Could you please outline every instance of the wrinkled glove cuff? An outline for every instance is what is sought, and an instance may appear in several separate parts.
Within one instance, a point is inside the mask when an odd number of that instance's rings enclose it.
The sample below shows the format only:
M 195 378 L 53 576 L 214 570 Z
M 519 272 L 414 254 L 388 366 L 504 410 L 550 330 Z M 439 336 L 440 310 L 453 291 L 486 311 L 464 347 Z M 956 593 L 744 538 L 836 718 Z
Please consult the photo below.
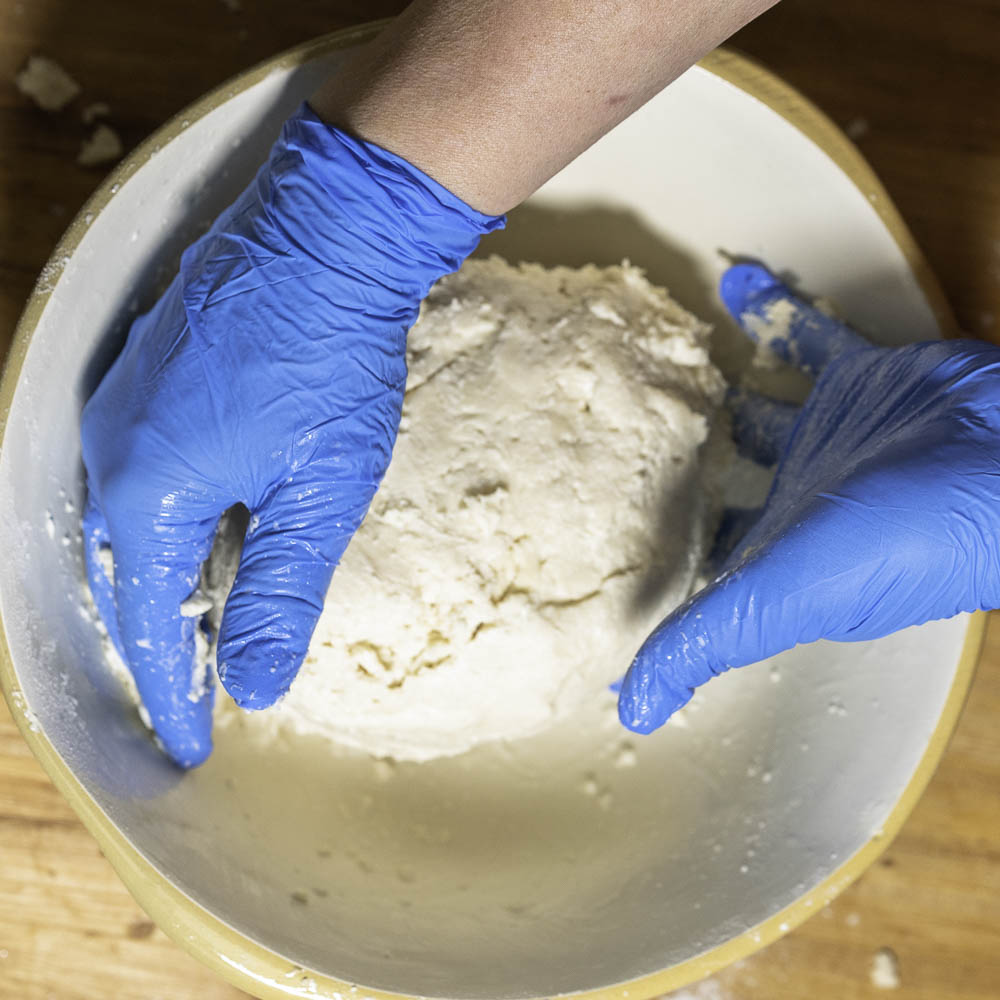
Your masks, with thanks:
M 320 119 L 305 102 L 286 123 L 277 147 L 284 146 L 284 154 L 272 155 L 272 176 L 280 177 L 283 185 L 288 183 L 283 173 L 287 159 L 297 156 L 304 167 L 356 233 L 384 253 L 394 252 L 410 259 L 406 262 L 426 270 L 431 282 L 456 269 L 476 247 L 481 236 L 504 226 L 505 217 L 481 214 L 403 158 L 376 145 L 350 135 Z
M 417 307 L 435 281 L 458 268 L 476 246 L 481 235 L 503 226 L 505 218 L 479 213 L 401 157 L 349 135 L 319 119 L 306 103 L 287 121 L 264 166 L 241 196 L 220 215 L 208 233 L 185 252 L 180 266 L 188 315 L 204 314 L 232 296 L 295 280 L 298 284 L 336 280 L 342 291 L 355 290 L 339 304 L 345 309 L 408 326 L 415 318 Z

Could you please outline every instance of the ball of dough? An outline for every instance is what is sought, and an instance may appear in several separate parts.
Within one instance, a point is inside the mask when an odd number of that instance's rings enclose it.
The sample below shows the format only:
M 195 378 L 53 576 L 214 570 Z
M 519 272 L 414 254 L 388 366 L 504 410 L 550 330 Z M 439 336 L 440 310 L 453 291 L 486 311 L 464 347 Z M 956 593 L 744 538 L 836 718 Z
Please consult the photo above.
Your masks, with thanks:
M 600 694 L 625 668 L 650 627 L 689 593 L 702 559 L 706 505 L 699 475 L 699 452 L 724 386 L 707 353 L 709 330 L 631 266 L 572 269 L 508 264 L 495 258 L 471 261 L 433 287 L 408 340 L 409 375 L 400 430 L 389 471 L 336 573 L 303 669 L 285 699 L 272 710 L 252 716 L 253 726 L 320 734 L 376 755 L 416 761 L 461 753 L 480 742 L 532 735 Z

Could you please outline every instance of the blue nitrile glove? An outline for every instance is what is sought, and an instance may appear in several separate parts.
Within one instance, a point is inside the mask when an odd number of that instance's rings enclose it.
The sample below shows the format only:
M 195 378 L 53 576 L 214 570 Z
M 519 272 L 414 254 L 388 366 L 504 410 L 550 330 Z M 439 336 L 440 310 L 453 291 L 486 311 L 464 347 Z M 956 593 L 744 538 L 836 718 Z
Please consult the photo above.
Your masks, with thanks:
M 178 275 L 151 312 L 134 321 L 125 347 L 83 411 L 82 438 L 89 493 L 85 532 L 89 580 L 97 607 L 118 650 L 130 667 L 156 732 L 169 755 L 182 766 L 195 766 L 210 754 L 212 692 L 197 683 L 194 640 L 197 618 L 182 615 L 181 606 L 194 592 L 221 512 L 240 501 L 252 512 L 240 566 L 222 621 L 218 650 L 219 678 L 242 708 L 265 709 L 287 691 L 304 657 L 333 572 L 386 470 L 397 429 L 406 378 L 405 338 L 433 281 L 458 268 L 483 233 L 503 225 L 503 219 L 479 214 L 400 157 L 329 127 L 305 105 L 288 121 L 256 179 L 205 235 L 184 253 Z M 102 550 L 111 547 L 114 585 L 102 569 Z
M 618 709 L 623 724 L 639 733 L 656 729 L 689 700 L 695 688 L 726 669 L 756 662 L 797 645 L 822 638 L 845 641 L 873 639 L 917 623 L 1000 606 L 1000 347 L 974 341 L 927 342 L 899 348 L 875 348 L 837 321 L 811 308 L 759 264 L 738 264 L 723 275 L 720 294 L 729 310 L 754 339 L 764 334 L 777 354 L 819 377 L 802 410 L 740 392 L 735 399 L 735 433 L 740 443 L 766 461 L 781 456 L 773 486 L 761 514 L 723 565 L 720 575 L 663 621 L 641 647 L 622 684 Z

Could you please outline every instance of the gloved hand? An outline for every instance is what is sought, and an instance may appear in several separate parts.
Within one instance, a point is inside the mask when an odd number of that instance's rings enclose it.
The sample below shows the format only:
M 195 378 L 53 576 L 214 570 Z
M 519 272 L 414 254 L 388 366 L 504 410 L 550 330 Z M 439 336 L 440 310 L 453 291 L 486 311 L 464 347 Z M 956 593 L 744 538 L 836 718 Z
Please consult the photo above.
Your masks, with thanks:
M 898 348 L 873 347 L 844 325 L 808 306 L 759 264 L 738 264 L 724 274 L 720 292 L 728 309 L 755 340 L 764 335 L 777 354 L 818 377 L 802 410 L 740 392 L 734 400 L 734 431 L 739 443 L 769 462 L 781 455 L 773 486 L 759 517 L 724 563 L 718 578 L 667 617 L 644 643 L 624 678 L 619 697 L 620 721 L 636 732 L 652 732 L 690 699 L 695 688 L 725 670 L 759 661 L 789 648 L 822 638 L 845 641 L 873 639 L 915 624 L 1000 605 L 1000 347 L 976 341 L 929 342 Z
M 271 705 L 290 687 L 306 651 L 335 566 L 364 515 L 390 459 L 405 387 L 405 337 L 432 282 L 458 268 L 483 233 L 503 225 L 503 219 L 479 214 L 400 157 L 329 127 L 305 105 L 288 121 L 256 179 L 205 235 L 184 253 L 178 275 L 152 311 L 134 321 L 125 347 L 83 411 L 82 440 L 89 495 L 84 523 L 89 581 L 99 612 L 128 666 L 163 747 L 180 766 L 195 766 L 210 754 L 212 691 L 200 681 L 195 655 L 196 618 L 182 615 L 181 606 L 194 592 L 221 512 L 240 501 L 252 512 L 239 570 L 222 619 L 218 648 L 219 679 L 240 706 L 257 710 Z M 114 585 L 102 568 L 102 551 L 111 546 Z

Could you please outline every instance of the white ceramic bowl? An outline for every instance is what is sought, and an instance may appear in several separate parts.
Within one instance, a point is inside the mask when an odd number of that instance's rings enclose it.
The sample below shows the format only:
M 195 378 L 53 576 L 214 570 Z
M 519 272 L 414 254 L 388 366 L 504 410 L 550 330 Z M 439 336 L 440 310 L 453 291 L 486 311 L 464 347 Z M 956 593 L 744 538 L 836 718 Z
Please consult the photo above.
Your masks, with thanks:
M 316 744 L 247 752 L 223 737 L 207 766 L 182 776 L 157 752 L 104 666 L 95 629 L 80 611 L 81 553 L 77 535 L 82 488 L 78 427 L 80 409 L 136 312 L 149 306 L 181 250 L 250 178 L 284 119 L 351 47 L 374 30 L 369 26 L 302 47 L 240 77 L 166 125 L 117 169 L 74 222 L 47 267 L 22 319 L 0 394 L 0 543 L 2 547 L 0 681 L 26 739 L 143 906 L 173 938 L 243 988 L 261 996 L 406 994 L 436 997 L 537 997 L 584 991 L 638 999 L 682 985 L 758 948 L 820 908 L 869 864 L 915 803 L 954 724 L 978 648 L 982 621 L 958 617 L 868 644 L 816 644 L 714 681 L 681 723 L 640 741 L 611 726 L 576 721 L 539 738 L 425 765 L 388 767 Z M 720 320 L 719 357 L 730 367 L 740 348 L 712 299 L 723 248 L 793 270 L 805 288 L 832 296 L 857 324 L 884 342 L 935 337 L 946 318 L 935 286 L 885 193 L 851 145 L 813 108 L 773 77 L 733 55 L 716 52 L 565 170 L 511 219 L 509 232 L 485 248 L 553 263 L 614 262 L 628 255 L 697 311 Z M 621 755 L 625 741 L 636 746 L 636 766 Z

